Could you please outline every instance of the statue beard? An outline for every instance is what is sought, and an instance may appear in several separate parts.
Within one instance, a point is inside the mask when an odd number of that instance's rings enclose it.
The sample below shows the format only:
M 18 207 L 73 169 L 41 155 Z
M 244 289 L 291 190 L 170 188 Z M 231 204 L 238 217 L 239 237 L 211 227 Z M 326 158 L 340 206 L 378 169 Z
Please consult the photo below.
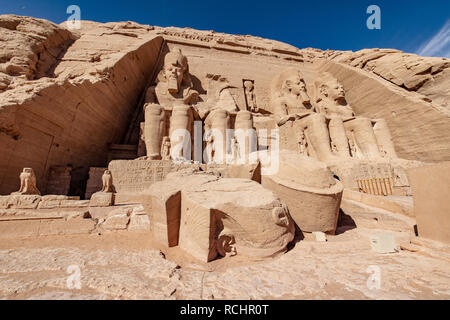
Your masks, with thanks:
M 179 83 L 177 77 L 173 76 L 170 76 L 168 79 L 168 89 L 169 93 L 173 94 L 177 94 L 179 91 Z
M 339 96 L 336 96 L 334 100 L 337 104 L 342 105 L 347 105 L 347 103 L 345 97 L 346 96 L 341 95 L 337 95 Z
M 306 105 L 310 103 L 310 99 L 306 92 L 303 91 L 301 92 L 299 97 L 304 105 Z

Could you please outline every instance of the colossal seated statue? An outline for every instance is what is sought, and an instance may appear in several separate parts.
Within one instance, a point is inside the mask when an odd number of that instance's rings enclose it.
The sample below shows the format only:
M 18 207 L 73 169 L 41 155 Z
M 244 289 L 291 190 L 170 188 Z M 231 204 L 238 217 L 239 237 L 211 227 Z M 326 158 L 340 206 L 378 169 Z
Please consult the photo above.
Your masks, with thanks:
M 175 48 L 166 54 L 164 61 L 164 65 L 158 76 L 158 82 L 156 86 L 149 87 L 146 93 L 144 108 L 145 115 L 144 136 L 147 152 L 147 156 L 151 159 L 161 159 L 161 149 L 163 137 L 169 134 L 171 146 L 171 152 L 177 152 L 177 157 L 182 155 L 186 150 L 184 141 L 182 149 L 177 147 L 179 136 L 177 129 L 187 130 L 190 134 L 192 127 L 192 109 L 190 105 L 197 102 L 198 98 L 198 92 L 193 89 L 193 84 L 189 73 L 188 62 L 186 57 L 182 54 L 180 49 Z M 175 133 L 176 137 L 171 137 L 171 133 Z
M 294 69 L 289 69 L 276 77 L 272 82 L 272 101 L 274 114 L 278 125 L 280 126 L 290 120 L 298 119 L 313 112 L 309 97 L 307 93 L 306 86 L 304 79 L 300 72 Z
M 338 117 L 343 119 L 344 121 L 351 118 L 355 115 L 351 107 L 347 103 L 345 96 L 345 91 L 343 87 L 334 77 L 327 73 L 323 73 L 321 78 L 321 80 L 315 82 L 314 89 L 315 87 L 315 97 L 313 103 L 317 112 L 324 114 L 327 118 Z
M 344 88 L 329 74 L 324 74 L 322 79 L 316 80 L 311 88 L 313 99 L 311 105 L 305 79 L 298 70 L 289 69 L 274 78 L 272 85 L 272 105 L 275 118 L 280 129 L 281 135 L 301 137 L 287 149 L 297 150 L 304 154 L 322 161 L 337 161 L 341 158 L 373 159 L 392 158 L 396 157 L 395 151 L 390 133 L 385 120 L 373 120 L 361 117 L 355 117 L 353 110 L 346 102 Z
M 331 143 L 326 118 L 323 114 L 317 113 L 310 103 L 310 98 L 307 92 L 305 80 L 301 73 L 297 70 L 293 69 L 288 69 L 273 79 L 271 89 L 273 109 L 276 121 L 281 131 L 281 135 L 294 136 L 301 136 L 303 140 L 297 142 L 301 144 L 302 152 L 320 160 L 326 160 L 336 158 L 331 150 Z M 309 146 L 307 150 L 303 149 L 305 145 Z

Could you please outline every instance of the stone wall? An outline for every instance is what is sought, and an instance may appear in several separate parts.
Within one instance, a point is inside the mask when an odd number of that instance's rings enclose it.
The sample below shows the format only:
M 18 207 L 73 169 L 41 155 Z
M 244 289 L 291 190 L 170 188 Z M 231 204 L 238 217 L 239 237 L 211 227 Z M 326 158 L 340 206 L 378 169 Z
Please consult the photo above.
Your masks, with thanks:
M 38 83 L 27 83 L 0 94 L 0 118 L 3 125 L 12 124 L 8 133 L 0 132 L 0 148 L 4 154 L 0 158 L 0 194 L 7 194 L 18 189 L 20 181 L 17 177 L 23 167 L 31 167 L 35 170 L 39 189 L 45 191 L 49 168 L 55 166 L 71 166 L 78 169 L 76 174 L 85 179 L 90 166 L 103 166 L 107 165 L 108 143 L 120 143 L 129 124 L 130 117 L 136 107 L 141 94 L 152 77 L 163 40 L 161 37 L 149 35 L 145 38 L 133 38 L 109 34 L 101 36 L 96 32 L 87 30 L 65 53 L 64 57 L 55 68 L 55 79 L 46 78 Z M 83 22 L 83 28 L 89 28 L 91 24 Z
M 449 197 L 450 191 L 450 162 L 424 166 L 419 168 L 415 168 L 408 171 L 414 198 L 414 211 L 417 222 L 418 236 L 443 242 L 450 243 L 450 201 Z
M 135 160 L 114 160 L 110 162 L 108 168 L 111 172 L 113 179 L 113 184 L 119 198 L 123 194 L 135 195 L 143 191 L 156 182 L 163 180 L 169 172 L 185 169 L 191 167 L 196 168 L 200 165 L 192 164 L 177 164 L 169 160 L 155 160 L 137 159 Z M 118 200 L 116 197 L 116 204 Z
M 70 190 L 71 176 L 72 167 L 52 167 L 49 172 L 49 176 L 46 193 L 48 194 L 63 195 L 68 195 Z
M 85 199 L 90 199 L 93 193 L 97 192 L 101 190 L 102 190 L 102 176 L 104 172 L 107 168 L 99 167 L 91 167 L 89 170 L 89 178 L 87 182 L 85 197 Z

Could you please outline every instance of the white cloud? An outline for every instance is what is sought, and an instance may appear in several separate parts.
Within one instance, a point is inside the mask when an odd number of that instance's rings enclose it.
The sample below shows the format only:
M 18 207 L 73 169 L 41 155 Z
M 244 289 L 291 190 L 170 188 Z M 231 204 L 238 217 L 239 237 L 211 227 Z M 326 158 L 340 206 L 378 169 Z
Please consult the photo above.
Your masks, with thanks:
M 445 57 L 450 58 L 450 18 L 439 31 L 439 32 L 430 39 L 421 45 L 419 49 L 417 50 L 417 54 L 424 56 L 428 56 Z

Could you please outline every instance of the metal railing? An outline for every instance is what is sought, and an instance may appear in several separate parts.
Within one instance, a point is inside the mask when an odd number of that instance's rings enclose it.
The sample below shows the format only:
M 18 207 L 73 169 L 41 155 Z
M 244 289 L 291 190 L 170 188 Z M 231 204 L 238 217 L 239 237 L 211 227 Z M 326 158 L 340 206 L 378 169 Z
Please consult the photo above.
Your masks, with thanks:
M 394 194 L 392 193 L 392 187 L 391 178 L 387 177 L 385 178 L 376 178 L 358 179 L 356 180 L 358 185 L 359 191 L 365 193 L 376 195 L 381 195 L 385 196 Z

